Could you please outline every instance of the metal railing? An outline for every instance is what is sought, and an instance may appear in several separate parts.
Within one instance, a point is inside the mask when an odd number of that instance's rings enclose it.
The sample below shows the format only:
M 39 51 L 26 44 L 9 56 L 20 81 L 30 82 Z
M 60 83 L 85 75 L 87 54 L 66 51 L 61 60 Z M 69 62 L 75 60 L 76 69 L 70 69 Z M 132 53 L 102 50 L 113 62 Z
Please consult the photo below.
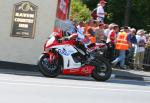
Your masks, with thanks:
M 144 58 L 143 65 L 148 66 L 150 66 L 150 48 L 146 48 Z
M 134 48 L 132 51 L 132 49 L 127 53 L 126 58 L 126 65 L 132 68 L 134 68 Z M 143 66 L 148 67 L 150 70 L 150 48 L 146 48 L 145 51 L 144 59 L 143 62 Z M 119 53 L 116 49 L 113 56 L 115 59 L 119 54 Z M 107 54 L 106 52 L 104 56 L 109 59 L 108 55 Z

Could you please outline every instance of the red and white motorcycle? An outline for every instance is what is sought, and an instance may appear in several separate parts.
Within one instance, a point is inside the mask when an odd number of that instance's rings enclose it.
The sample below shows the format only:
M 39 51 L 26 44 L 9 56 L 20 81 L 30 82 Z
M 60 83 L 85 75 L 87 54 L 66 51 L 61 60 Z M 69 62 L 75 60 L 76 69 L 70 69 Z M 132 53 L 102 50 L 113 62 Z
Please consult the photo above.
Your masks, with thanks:
M 87 46 L 87 53 L 83 52 L 83 50 L 75 46 L 76 40 L 57 39 L 57 37 L 53 35 L 46 41 L 46 42 L 44 46 L 44 51 L 40 57 L 38 61 L 38 66 L 40 71 L 44 76 L 51 77 L 56 77 L 61 74 L 68 75 L 74 75 L 87 76 L 91 76 L 96 80 L 101 81 L 105 81 L 109 79 L 111 75 L 112 71 L 111 67 L 108 61 L 103 57 L 98 54 L 102 53 L 101 48 L 105 47 L 104 46 L 104 44 L 92 44 Z

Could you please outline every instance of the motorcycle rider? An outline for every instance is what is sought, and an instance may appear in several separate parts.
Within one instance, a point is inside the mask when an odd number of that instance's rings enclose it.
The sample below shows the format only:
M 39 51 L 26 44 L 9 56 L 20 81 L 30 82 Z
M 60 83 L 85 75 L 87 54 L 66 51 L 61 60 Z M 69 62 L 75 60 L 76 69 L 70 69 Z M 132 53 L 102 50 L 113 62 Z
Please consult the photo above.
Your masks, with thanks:
M 86 47 L 85 43 L 90 41 L 88 40 L 90 39 L 85 38 L 85 36 L 81 30 L 77 28 L 78 24 L 75 20 L 73 23 L 73 26 L 72 27 L 65 31 L 65 37 L 66 35 L 68 40 L 75 39 L 76 41 L 75 46 L 80 49 L 85 53 L 83 53 L 85 56 L 86 52 Z

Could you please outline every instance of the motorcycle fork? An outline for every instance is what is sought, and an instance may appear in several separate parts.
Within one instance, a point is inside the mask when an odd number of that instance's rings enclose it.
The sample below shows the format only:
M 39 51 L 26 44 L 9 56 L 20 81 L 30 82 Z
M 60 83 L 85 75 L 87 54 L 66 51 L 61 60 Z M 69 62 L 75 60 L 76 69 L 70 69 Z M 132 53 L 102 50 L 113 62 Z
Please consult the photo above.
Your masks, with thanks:
M 54 60 L 58 59 L 58 55 L 57 54 L 52 52 L 51 50 L 48 54 L 49 56 L 49 63 L 53 63 Z

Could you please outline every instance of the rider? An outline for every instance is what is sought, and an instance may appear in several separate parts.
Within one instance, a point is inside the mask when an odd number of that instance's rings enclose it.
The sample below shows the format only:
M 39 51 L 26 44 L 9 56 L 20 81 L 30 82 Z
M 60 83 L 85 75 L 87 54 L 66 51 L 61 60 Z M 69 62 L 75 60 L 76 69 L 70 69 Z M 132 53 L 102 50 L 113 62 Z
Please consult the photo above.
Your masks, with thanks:
M 86 51 L 86 48 L 84 42 L 89 40 L 86 40 L 85 36 L 80 29 L 77 28 L 78 23 L 75 21 L 74 20 L 72 28 L 68 28 L 70 29 L 66 30 L 66 34 L 64 35 L 66 35 L 68 39 L 76 39 L 76 41 L 75 46 L 80 49 L 84 52 L 85 55 Z

